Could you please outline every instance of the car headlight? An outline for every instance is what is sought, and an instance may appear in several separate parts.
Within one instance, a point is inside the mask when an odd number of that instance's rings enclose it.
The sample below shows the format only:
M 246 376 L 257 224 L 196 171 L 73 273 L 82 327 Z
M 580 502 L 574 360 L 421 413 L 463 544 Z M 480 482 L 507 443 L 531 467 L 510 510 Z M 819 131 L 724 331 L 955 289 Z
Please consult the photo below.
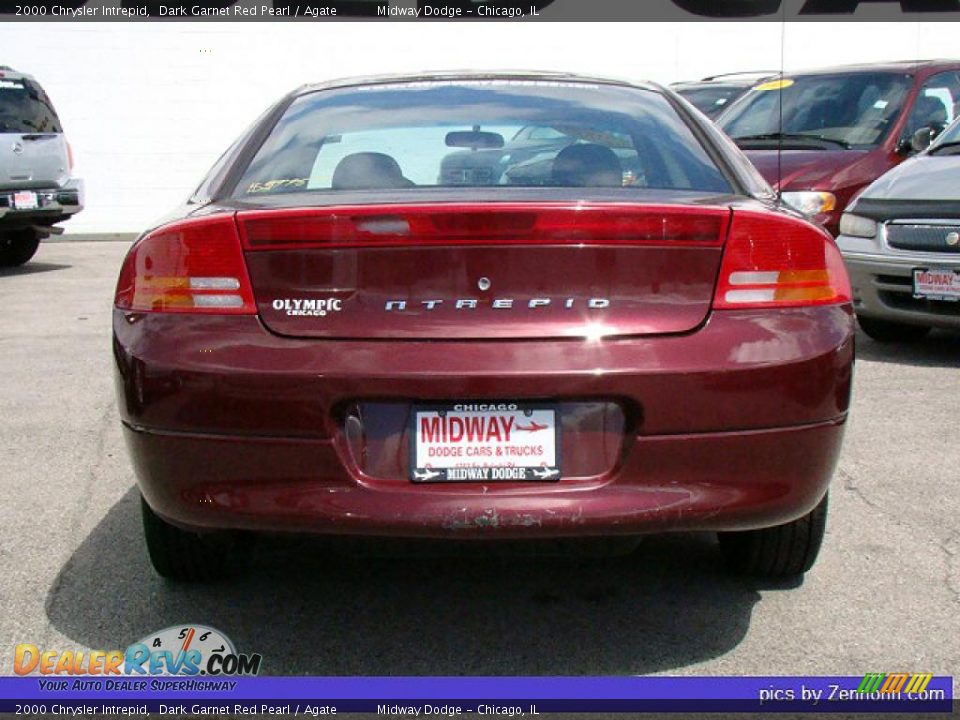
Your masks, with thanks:
M 836 198 L 832 193 L 816 191 L 798 191 L 796 192 L 783 192 L 781 196 L 784 202 L 805 215 L 812 216 L 833 211 L 836 207 Z
M 877 235 L 878 227 L 878 223 L 872 219 L 860 216 L 850 213 L 844 213 L 841 217 L 839 225 L 840 234 L 855 237 L 872 238 Z

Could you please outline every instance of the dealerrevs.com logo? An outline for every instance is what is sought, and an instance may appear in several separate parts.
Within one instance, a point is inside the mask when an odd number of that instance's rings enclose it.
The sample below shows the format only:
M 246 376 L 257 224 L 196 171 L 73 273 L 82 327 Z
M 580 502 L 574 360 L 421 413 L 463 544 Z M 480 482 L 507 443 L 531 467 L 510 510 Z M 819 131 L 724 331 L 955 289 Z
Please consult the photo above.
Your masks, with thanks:
M 262 655 L 238 653 L 232 642 L 225 634 L 211 627 L 194 624 L 170 627 L 147 636 L 123 650 L 63 651 L 44 649 L 32 644 L 20 644 L 15 647 L 14 670 L 17 675 L 82 676 L 219 676 L 258 675 L 262 661 Z

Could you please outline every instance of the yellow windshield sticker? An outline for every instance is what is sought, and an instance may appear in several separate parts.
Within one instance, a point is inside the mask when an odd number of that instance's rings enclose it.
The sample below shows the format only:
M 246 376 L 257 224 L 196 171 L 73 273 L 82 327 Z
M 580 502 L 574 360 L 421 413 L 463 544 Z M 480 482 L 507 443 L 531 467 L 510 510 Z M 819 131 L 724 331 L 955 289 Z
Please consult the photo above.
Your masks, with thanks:
M 779 79 L 777 80 L 771 81 L 758 85 L 753 88 L 754 91 L 764 91 L 781 90 L 789 87 L 793 85 L 795 81 L 791 79 Z
M 288 188 L 305 188 L 309 178 L 286 178 L 284 179 L 276 179 L 263 182 L 252 182 L 248 187 L 246 191 L 247 194 L 266 192 Z

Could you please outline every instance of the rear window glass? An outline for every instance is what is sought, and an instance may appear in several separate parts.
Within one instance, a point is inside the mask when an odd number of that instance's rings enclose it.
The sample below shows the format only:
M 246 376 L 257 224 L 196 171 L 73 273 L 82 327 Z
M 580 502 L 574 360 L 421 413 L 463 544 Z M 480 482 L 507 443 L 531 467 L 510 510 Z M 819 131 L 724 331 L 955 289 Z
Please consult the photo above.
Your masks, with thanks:
M 239 198 L 295 192 L 331 193 L 364 190 L 391 190 L 448 187 L 581 187 L 614 189 L 625 192 L 648 188 L 731 193 L 731 186 L 667 100 L 658 92 L 614 86 L 533 81 L 492 80 L 488 81 L 399 83 L 318 92 L 299 97 L 286 111 L 251 162 L 234 191 Z
M 687 89 L 681 88 L 676 91 L 697 108 L 712 117 L 716 116 L 741 95 L 746 92 L 746 88 L 727 85 L 719 85 Z
M 0 132 L 13 133 L 61 133 L 60 123 L 52 105 L 43 90 L 37 83 L 24 79 L 0 78 Z

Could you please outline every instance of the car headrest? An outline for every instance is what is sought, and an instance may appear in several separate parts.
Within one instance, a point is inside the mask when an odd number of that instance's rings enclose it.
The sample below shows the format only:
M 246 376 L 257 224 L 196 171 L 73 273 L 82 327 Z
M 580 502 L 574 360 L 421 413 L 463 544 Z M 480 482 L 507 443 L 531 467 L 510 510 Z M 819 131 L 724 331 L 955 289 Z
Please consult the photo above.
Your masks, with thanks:
M 386 154 L 373 152 L 360 152 L 345 156 L 337 165 L 332 176 L 331 187 L 335 190 L 391 189 L 409 187 L 414 184 L 403 176 L 402 169 L 394 158 Z
M 617 156 L 610 148 L 599 144 L 583 143 L 568 146 L 557 154 L 552 167 L 552 179 L 555 184 L 563 186 L 586 187 L 621 187 L 623 183 L 622 167 Z
M 813 128 L 831 128 L 844 126 L 846 123 L 844 119 L 845 111 L 842 103 L 838 99 L 827 97 L 819 100 L 809 108 L 807 121 Z
M 918 98 L 914 109 L 915 125 L 920 126 L 931 125 L 929 126 L 946 124 L 948 117 L 947 110 L 942 100 L 936 97 L 928 96 L 923 96 Z

